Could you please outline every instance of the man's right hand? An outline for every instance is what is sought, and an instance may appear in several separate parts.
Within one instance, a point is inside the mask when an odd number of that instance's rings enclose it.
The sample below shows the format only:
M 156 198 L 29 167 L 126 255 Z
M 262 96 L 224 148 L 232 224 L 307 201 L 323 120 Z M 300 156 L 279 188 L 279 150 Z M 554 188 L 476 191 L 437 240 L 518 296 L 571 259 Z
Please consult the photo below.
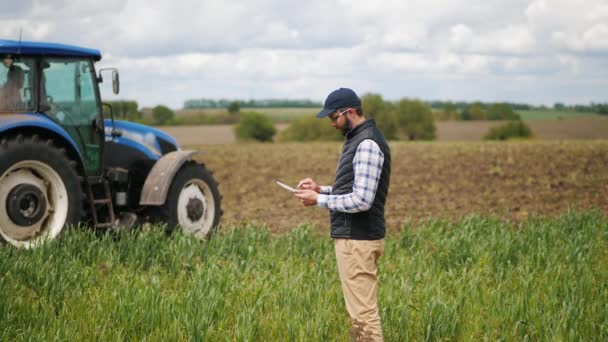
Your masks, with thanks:
M 320 188 L 315 181 L 310 178 L 305 178 L 298 183 L 297 188 L 298 189 L 310 189 L 316 191 L 314 192 L 320 193 Z

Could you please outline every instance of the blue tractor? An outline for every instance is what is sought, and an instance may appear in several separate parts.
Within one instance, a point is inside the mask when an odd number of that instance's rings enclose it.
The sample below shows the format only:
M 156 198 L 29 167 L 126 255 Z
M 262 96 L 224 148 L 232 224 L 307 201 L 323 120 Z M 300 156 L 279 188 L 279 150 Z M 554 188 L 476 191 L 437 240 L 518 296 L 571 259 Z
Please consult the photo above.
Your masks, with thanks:
M 0 164 L 0 238 L 16 247 L 31 248 L 59 236 L 64 227 L 82 223 L 95 228 L 112 229 L 123 229 L 147 222 L 166 224 L 168 233 L 177 228 L 201 238 L 206 238 L 217 228 L 221 214 L 221 199 L 216 181 L 206 167 L 192 159 L 197 151 L 181 150 L 174 137 L 154 128 L 126 121 L 114 120 L 112 107 L 101 102 L 98 84 L 103 82 L 102 74 L 111 73 L 113 92 L 119 94 L 119 76 L 116 69 L 102 69 L 96 72 L 94 64 L 102 58 L 98 50 L 52 43 L 0 40 Z

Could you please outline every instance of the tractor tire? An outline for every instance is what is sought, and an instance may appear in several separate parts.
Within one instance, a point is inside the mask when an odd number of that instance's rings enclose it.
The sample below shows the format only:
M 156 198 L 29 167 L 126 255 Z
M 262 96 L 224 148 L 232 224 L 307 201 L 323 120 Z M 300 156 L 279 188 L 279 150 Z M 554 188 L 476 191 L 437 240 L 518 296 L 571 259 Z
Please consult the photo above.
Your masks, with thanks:
M 54 145 L 52 140 L 41 141 L 37 135 L 24 138 L 21 134 L 9 139 L 5 138 L 0 141 L 0 235 L 3 241 L 20 248 L 34 248 L 47 241 L 57 238 L 65 226 L 77 224 L 80 219 L 82 208 L 82 193 L 79 175 L 76 170 L 76 163 L 68 158 L 65 150 L 59 148 Z
M 205 167 L 194 162 L 188 162 L 182 166 L 173 179 L 169 189 L 165 203 L 161 208 L 161 220 L 167 223 L 167 232 L 171 233 L 177 228 L 200 239 L 209 238 L 217 228 L 222 213 L 221 208 L 221 198 L 218 188 L 218 184 L 214 179 L 211 173 Z

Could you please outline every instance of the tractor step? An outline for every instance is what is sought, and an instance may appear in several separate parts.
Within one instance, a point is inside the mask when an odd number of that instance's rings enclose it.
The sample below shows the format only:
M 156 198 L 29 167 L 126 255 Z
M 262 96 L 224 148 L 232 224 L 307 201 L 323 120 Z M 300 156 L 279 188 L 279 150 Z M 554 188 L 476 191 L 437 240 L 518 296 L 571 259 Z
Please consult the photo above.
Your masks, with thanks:
M 119 231 L 125 231 L 131 229 L 137 222 L 137 215 L 134 213 L 126 212 L 122 212 L 117 216 L 119 216 L 116 220 L 115 224 L 112 228 Z
M 87 178 L 89 186 L 87 188 L 89 197 L 92 201 L 91 202 L 92 215 L 94 227 L 99 228 L 110 228 L 115 226 L 116 222 L 110 188 L 108 182 L 104 177 L 92 176 Z

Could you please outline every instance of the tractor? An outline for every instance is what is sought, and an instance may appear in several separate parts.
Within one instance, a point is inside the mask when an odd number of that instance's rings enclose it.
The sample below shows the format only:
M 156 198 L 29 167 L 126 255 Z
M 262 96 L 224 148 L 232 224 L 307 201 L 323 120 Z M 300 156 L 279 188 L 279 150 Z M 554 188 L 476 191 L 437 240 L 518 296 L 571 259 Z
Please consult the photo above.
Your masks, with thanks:
M 148 223 L 164 224 L 168 233 L 178 229 L 202 239 L 209 237 L 217 228 L 222 211 L 218 184 L 206 166 L 194 159 L 198 151 L 181 149 L 173 137 L 155 128 L 123 120 L 115 120 L 112 106 L 102 102 L 98 85 L 104 81 L 102 75 L 111 76 L 113 93 L 118 95 L 120 86 L 118 70 L 111 68 L 96 70 L 94 64 L 102 59 L 98 50 L 56 43 L 0 40 L 0 165 L 0 237 L 5 243 L 22 248 L 33 248 L 58 237 L 65 226 L 84 226 L 99 229 L 125 230 Z

